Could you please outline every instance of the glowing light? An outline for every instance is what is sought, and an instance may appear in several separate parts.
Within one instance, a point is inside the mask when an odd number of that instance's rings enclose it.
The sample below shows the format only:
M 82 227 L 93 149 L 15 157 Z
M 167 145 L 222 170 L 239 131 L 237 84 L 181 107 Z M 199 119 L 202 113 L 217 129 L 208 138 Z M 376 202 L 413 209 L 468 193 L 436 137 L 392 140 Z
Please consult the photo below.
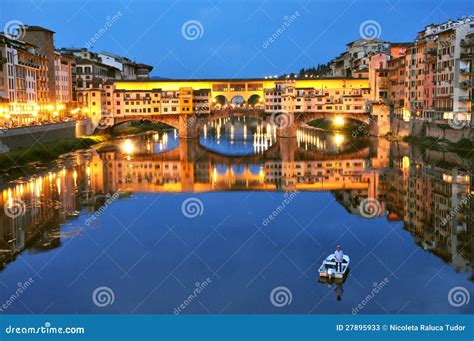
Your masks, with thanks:
M 336 116 L 334 119 L 334 124 L 337 126 L 342 126 L 345 124 L 345 120 L 344 117 L 340 116 Z
M 410 166 L 410 160 L 408 156 L 404 156 L 402 160 L 402 165 L 403 169 L 408 169 Z
M 122 144 L 122 146 L 121 147 L 123 152 L 129 155 L 133 154 L 135 147 L 133 143 L 130 139 L 126 139 Z
M 78 171 L 74 170 L 73 175 L 74 186 L 77 187 L 77 172 Z
M 344 141 L 344 136 L 340 134 L 336 134 L 334 137 L 335 143 L 338 148 Z

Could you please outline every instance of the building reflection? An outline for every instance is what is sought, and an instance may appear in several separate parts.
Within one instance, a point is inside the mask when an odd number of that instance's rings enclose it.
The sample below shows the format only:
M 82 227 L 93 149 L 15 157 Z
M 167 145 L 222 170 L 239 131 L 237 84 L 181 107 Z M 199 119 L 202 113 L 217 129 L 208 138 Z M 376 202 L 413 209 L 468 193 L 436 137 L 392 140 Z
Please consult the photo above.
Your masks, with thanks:
M 15 259 L 16 255 L 26 249 L 35 252 L 59 247 L 64 237 L 60 231 L 60 226 L 77 215 L 77 211 L 98 209 L 108 195 L 118 192 L 197 192 L 241 190 L 250 191 L 286 191 L 290 190 L 309 191 L 332 191 L 337 201 L 353 214 L 360 214 L 359 205 L 366 198 L 377 199 L 382 207 L 379 214 L 390 220 L 403 222 L 406 230 L 410 231 L 421 248 L 435 254 L 459 271 L 472 272 L 473 251 L 472 234 L 473 211 L 472 200 L 464 200 L 472 195 L 471 178 L 467 170 L 473 169 L 472 159 L 464 160 L 448 153 L 422 152 L 405 144 L 391 143 L 385 140 L 351 140 L 320 132 L 310 128 L 298 129 L 296 138 L 275 139 L 269 138 L 265 151 L 243 155 L 225 155 L 214 150 L 202 140 L 178 140 L 175 131 L 156 133 L 112 142 L 97 149 L 77 154 L 62 161 L 56 170 L 22 181 L 15 181 L 2 190 L 1 207 L 13 202 L 24 202 L 24 214 L 11 218 L 5 209 L 0 210 L 0 263 L 4 264 Z M 234 130 L 234 134 L 242 134 L 252 145 L 254 130 L 247 128 L 240 132 Z M 208 136 L 216 133 L 210 128 L 207 132 Z M 257 132 L 266 135 L 266 130 Z

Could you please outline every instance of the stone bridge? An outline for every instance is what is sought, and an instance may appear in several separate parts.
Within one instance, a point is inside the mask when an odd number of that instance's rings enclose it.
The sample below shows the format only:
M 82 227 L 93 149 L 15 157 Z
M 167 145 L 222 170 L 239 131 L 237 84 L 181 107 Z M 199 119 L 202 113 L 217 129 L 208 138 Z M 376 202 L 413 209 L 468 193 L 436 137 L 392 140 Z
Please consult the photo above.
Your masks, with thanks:
M 299 113 L 285 112 L 267 113 L 262 109 L 238 107 L 218 110 L 213 110 L 209 113 L 171 114 L 159 114 L 155 115 L 147 114 L 128 115 L 113 118 L 113 122 L 109 121 L 106 125 L 112 127 L 124 122 L 136 120 L 141 120 L 167 124 L 172 127 L 178 129 L 180 138 L 197 138 L 199 135 L 199 130 L 206 124 L 212 121 L 225 118 L 240 117 L 249 117 L 269 122 L 276 125 L 277 129 L 277 135 L 280 137 L 292 137 L 296 136 L 296 131 L 298 127 L 317 119 L 326 118 L 331 119 L 338 116 L 358 121 L 368 125 L 371 123 L 371 117 L 369 113 L 363 113 L 345 112 L 341 113 L 335 112 L 309 112 Z

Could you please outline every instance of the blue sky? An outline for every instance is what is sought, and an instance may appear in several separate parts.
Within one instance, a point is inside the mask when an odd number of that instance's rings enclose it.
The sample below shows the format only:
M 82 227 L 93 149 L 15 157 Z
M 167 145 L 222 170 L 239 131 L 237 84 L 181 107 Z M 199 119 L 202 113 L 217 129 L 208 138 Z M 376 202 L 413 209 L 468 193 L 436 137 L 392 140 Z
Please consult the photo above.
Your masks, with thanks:
M 368 20 L 376 21 L 380 27 L 380 39 L 392 41 L 409 41 L 427 24 L 474 14 L 474 1 L 470 0 L 309 0 L 165 0 L 161 1 L 141 0 L 2 0 L 0 4 L 0 30 L 10 21 L 17 20 L 25 24 L 44 26 L 56 32 L 55 43 L 57 47 L 83 47 L 115 14 L 117 19 L 93 45 L 93 51 L 110 51 L 154 66 L 153 75 L 174 78 L 247 77 L 258 77 L 296 71 L 303 67 L 310 67 L 327 61 L 344 50 L 345 44 L 360 37 L 359 27 Z M 196 21 L 199 34 L 188 39 L 182 33 L 183 24 L 191 20 Z M 265 42 L 292 16 L 294 20 L 269 45 Z

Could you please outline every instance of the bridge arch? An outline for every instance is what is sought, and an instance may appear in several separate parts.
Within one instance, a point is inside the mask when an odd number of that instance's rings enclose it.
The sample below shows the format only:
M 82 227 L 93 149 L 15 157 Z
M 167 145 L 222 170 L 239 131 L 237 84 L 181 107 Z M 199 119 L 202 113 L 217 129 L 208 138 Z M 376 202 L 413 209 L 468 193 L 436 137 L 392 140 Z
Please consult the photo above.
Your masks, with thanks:
M 317 112 L 313 113 L 296 113 L 295 116 L 296 122 L 307 124 L 315 120 L 324 119 L 336 122 L 340 119 L 356 121 L 363 124 L 369 125 L 371 122 L 371 117 L 369 113 L 359 113 L 345 112 L 341 113 L 329 112 Z
M 218 95 L 213 98 L 213 105 L 214 105 L 218 107 L 222 107 L 226 106 L 229 102 L 225 95 Z
M 257 94 L 254 94 L 250 96 L 247 101 L 248 105 L 253 106 L 255 106 L 262 103 L 262 98 L 261 96 Z
M 232 97 L 230 103 L 234 108 L 237 107 L 241 107 L 245 105 L 246 103 L 246 102 L 243 96 L 239 95 L 236 95 Z
M 179 130 L 179 115 L 155 115 L 149 116 L 145 115 L 140 117 L 129 117 L 131 116 L 121 118 L 116 116 L 109 126 L 110 128 L 114 128 L 127 122 L 137 122 L 139 121 L 144 122 L 148 121 L 148 122 L 165 124 L 171 127 Z

